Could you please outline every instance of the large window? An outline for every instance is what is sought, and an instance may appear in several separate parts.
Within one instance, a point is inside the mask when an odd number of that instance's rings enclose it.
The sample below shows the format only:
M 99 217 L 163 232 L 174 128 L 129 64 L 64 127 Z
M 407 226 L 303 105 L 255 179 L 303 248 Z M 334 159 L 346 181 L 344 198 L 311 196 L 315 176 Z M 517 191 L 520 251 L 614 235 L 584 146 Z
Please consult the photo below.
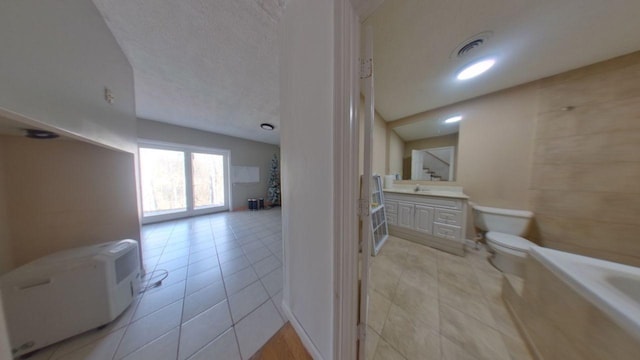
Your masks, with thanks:
M 140 159 L 140 172 L 144 222 L 157 221 L 216 211 L 228 210 L 228 151 L 195 149 L 181 147 L 152 144 L 141 144 L 139 149 Z

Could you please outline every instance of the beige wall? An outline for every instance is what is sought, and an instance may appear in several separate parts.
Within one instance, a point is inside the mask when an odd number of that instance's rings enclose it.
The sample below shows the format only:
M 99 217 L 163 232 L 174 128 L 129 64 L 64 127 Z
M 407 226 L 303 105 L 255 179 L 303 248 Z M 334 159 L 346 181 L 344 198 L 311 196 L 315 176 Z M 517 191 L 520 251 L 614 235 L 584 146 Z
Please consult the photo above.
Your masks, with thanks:
M 5 185 L 5 174 L 3 156 L 4 150 L 0 142 L 0 222 L 0 275 L 13 268 L 13 262 L 11 254 L 10 233 L 10 225 L 8 217 L 7 209 Z M 2 323 L 0 320 L 0 327 Z
M 386 123 L 382 117 L 376 112 L 374 117 L 373 138 L 372 169 L 372 174 L 384 175 L 388 173 L 387 166 L 387 128 Z
M 542 244 L 559 249 L 634 265 L 640 267 L 640 135 L 640 52 L 566 73 L 541 81 L 532 183 L 532 209 L 536 214 L 537 227 Z M 575 107 L 572 111 L 562 111 L 567 106 Z
M 531 169 L 531 158 L 535 125 L 537 88 L 536 84 L 529 84 L 456 104 L 414 116 L 411 121 L 420 121 L 425 117 L 441 117 L 447 114 L 458 113 L 465 115 L 461 123 L 458 137 L 456 180 L 453 184 L 463 186 L 464 192 L 469 195 L 472 201 L 482 205 L 518 209 L 529 209 L 529 189 Z M 438 145 L 452 143 L 454 136 L 441 138 L 446 142 L 438 141 Z M 406 143 L 404 152 L 405 156 L 416 144 Z M 404 120 L 400 120 L 396 123 L 390 123 L 390 127 L 408 123 Z M 418 147 L 426 145 L 422 142 Z
M 530 209 L 529 196 L 531 161 L 537 104 L 536 105 L 537 85 L 530 84 L 465 102 L 449 108 L 449 110 L 464 114 L 465 118 L 460 125 L 457 182 L 464 187 L 464 191 L 470 196 L 472 201 L 482 205 L 518 209 Z
M 2 60 L 0 64 L 0 115 L 22 121 L 29 121 L 33 125 L 67 132 L 95 142 L 135 153 L 135 114 L 133 69 L 92 1 L 80 0 L 53 1 L 23 0 L 18 1 L 3 1 L 0 7 L 0 43 L 2 47 Z M 112 105 L 104 100 L 104 87 L 112 89 L 115 101 Z
M 374 114 L 374 121 L 372 131 L 372 174 L 384 175 L 388 173 L 388 168 L 387 164 L 388 160 L 387 154 L 388 150 L 387 122 L 376 112 Z M 359 157 L 359 165 L 360 173 L 363 174 L 364 155 L 364 101 L 361 97 L 360 102 L 359 121 L 360 125 L 359 132 L 360 132 L 359 145 L 360 156 Z
M 403 174 L 403 165 L 402 167 L 403 156 L 405 149 L 405 142 L 398 136 L 396 132 L 389 128 L 387 129 L 388 136 L 388 164 L 389 174 Z
M 0 136 L 0 156 L 4 166 L 6 205 L 10 227 L 10 242 L 13 265 L 17 266 L 53 252 L 74 247 L 128 238 L 140 240 L 140 227 L 137 214 L 136 192 L 133 154 L 111 150 L 73 140 L 58 140 L 41 141 L 13 136 Z
M 280 150 L 278 146 L 239 138 L 176 126 L 148 120 L 138 119 L 138 137 L 141 139 L 212 148 L 230 150 L 230 166 L 260 166 L 260 182 L 256 184 L 231 184 L 232 200 L 231 208 L 236 210 L 246 208 L 248 198 L 266 198 L 272 158 L 275 153 L 280 157 Z

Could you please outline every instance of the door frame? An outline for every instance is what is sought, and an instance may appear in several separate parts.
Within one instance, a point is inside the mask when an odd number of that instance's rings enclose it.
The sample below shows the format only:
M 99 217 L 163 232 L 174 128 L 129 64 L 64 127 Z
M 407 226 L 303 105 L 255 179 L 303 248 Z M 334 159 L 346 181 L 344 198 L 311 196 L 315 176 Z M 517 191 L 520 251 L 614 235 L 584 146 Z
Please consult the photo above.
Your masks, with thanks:
M 369 17 L 385 0 L 334 0 L 335 7 L 334 18 L 334 161 L 334 241 L 335 257 L 334 272 L 335 276 L 334 329 L 334 359 L 355 359 L 359 356 L 364 359 L 363 351 L 358 352 L 358 338 L 366 342 L 366 328 L 358 329 L 358 307 L 361 294 L 358 276 L 359 232 L 360 220 L 358 215 L 360 192 L 359 159 L 359 138 L 360 66 L 359 62 L 361 46 L 361 23 Z

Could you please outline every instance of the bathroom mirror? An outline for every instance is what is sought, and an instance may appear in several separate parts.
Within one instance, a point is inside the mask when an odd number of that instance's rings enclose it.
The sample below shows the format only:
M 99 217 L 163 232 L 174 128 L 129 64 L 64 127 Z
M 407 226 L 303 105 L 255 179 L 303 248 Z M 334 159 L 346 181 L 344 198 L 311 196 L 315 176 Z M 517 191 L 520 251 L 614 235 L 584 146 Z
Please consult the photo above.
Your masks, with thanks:
M 458 146 L 459 122 L 445 123 L 445 118 L 432 118 L 428 119 L 416 119 L 412 122 L 394 126 L 391 123 L 391 129 L 397 136 L 399 144 L 394 145 L 402 149 L 402 164 L 391 164 L 397 162 L 399 158 L 389 159 L 391 168 L 402 169 L 401 179 L 406 180 L 449 181 L 455 181 Z

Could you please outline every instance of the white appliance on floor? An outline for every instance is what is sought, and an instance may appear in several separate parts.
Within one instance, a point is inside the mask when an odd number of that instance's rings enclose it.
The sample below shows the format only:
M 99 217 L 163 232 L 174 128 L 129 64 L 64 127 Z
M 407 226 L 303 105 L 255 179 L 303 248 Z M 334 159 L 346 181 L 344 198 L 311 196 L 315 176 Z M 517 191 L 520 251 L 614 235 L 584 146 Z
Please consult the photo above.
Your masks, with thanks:
M 57 252 L 24 265 L 0 277 L 0 285 L 11 346 L 15 357 L 25 354 L 75 335 L 107 324 L 120 315 L 132 302 L 139 290 L 140 276 L 140 268 L 138 242 L 134 240 L 121 240 Z

